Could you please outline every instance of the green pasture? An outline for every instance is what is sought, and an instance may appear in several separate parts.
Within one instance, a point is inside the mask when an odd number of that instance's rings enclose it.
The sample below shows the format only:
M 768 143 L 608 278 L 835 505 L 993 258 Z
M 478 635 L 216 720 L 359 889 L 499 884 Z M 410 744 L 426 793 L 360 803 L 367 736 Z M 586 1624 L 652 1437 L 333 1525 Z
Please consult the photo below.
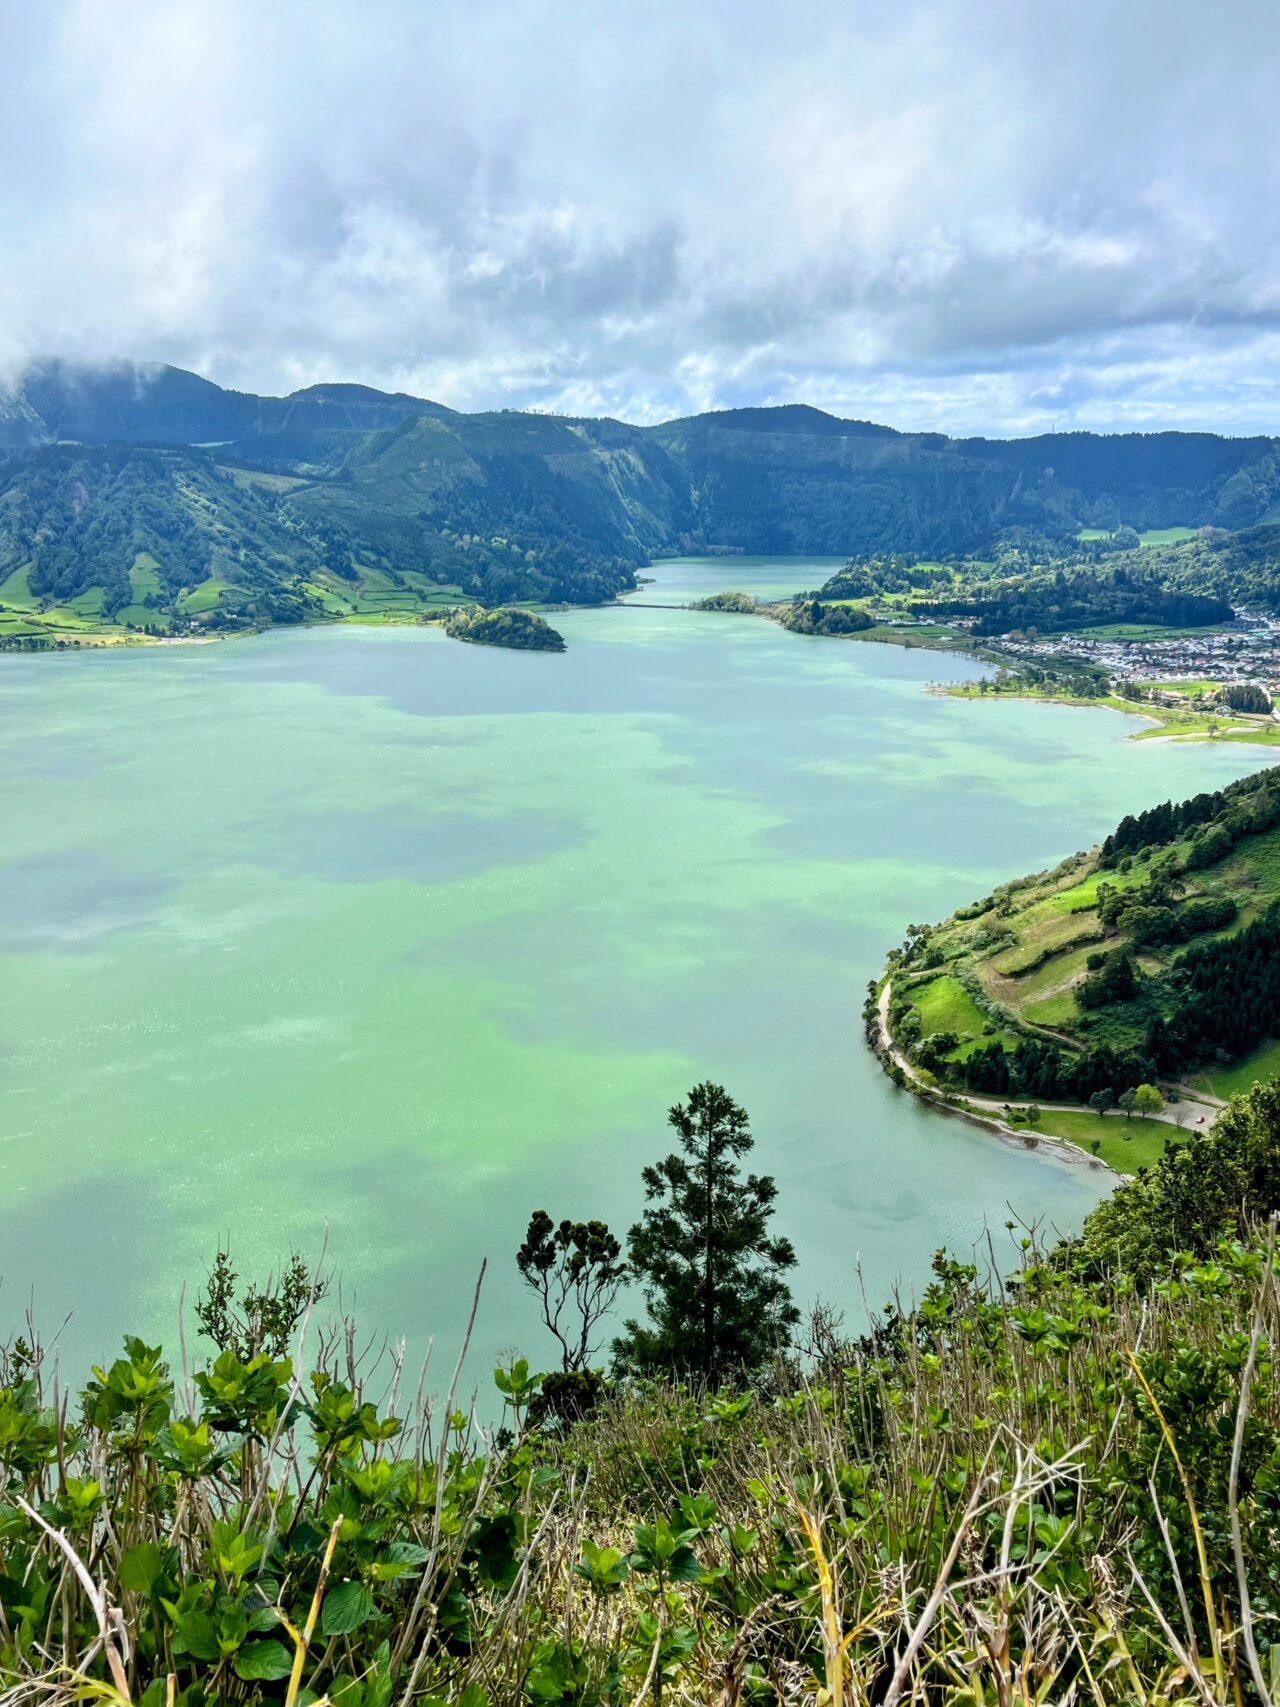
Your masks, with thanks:
M 35 610 L 39 602 L 30 591 L 29 582 L 30 564 L 19 567 L 12 571 L 0 585 L 0 605 L 15 610 Z
M 960 1036 L 981 1034 L 986 1018 L 963 985 L 951 975 L 943 974 L 911 988 L 908 993 L 911 1004 L 921 1015 L 923 1035 L 927 1036 L 942 1031 L 953 1032 Z
M 312 483 L 303 478 L 226 465 L 218 465 L 220 472 L 229 476 L 237 486 L 244 488 L 257 488 L 277 493 L 290 492 Z
M 1148 681 L 1136 684 L 1146 689 L 1176 693 L 1189 698 L 1197 698 L 1209 692 L 1216 692 L 1221 684 L 1207 679 L 1180 679 L 1178 680 Z
M 1155 624 L 1125 623 L 1113 623 L 1089 626 L 1075 631 L 1081 638 L 1130 641 L 1203 637 L 1220 633 L 1220 625 L 1211 625 L 1196 627 L 1179 627 Z
M 1267 1041 L 1236 1064 L 1208 1068 L 1187 1079 L 1191 1087 L 1223 1100 L 1249 1089 L 1254 1085 L 1280 1075 L 1280 1041 Z
M 1173 544 L 1195 537 L 1196 529 L 1182 526 L 1140 531 L 1138 535 L 1140 545 L 1144 547 Z M 1077 530 L 1076 539 L 1082 542 L 1096 542 L 1114 538 L 1114 530 L 1087 528 Z
M 1139 533 L 1140 544 L 1145 547 L 1179 543 L 1195 537 L 1197 529 L 1184 526 L 1175 526 L 1162 529 L 1145 530 Z

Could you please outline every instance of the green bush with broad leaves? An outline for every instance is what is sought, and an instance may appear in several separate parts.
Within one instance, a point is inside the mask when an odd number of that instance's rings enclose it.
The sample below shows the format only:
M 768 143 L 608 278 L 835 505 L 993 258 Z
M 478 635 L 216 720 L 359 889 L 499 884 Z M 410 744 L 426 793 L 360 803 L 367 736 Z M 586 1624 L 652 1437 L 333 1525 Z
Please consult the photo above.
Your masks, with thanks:
M 316 1286 L 281 1315 L 218 1319 L 225 1344 L 182 1377 L 161 1348 L 130 1337 L 72 1399 L 57 1391 L 48 1355 L 19 1339 L 0 1352 L 0 1685 L 5 1703 L 94 1701 L 155 1707 L 389 1707 L 813 1702 L 819 1704 L 1157 1703 L 1220 1706 L 1275 1701 L 1280 1672 L 1280 1397 L 1276 1377 L 1280 1265 L 1262 1201 L 1235 1202 L 1226 1173 L 1190 1228 L 1195 1198 L 1176 1169 L 1126 1185 L 1082 1240 L 1046 1252 L 1025 1238 L 1015 1274 L 1001 1278 L 940 1252 L 917 1304 L 888 1308 L 859 1335 L 817 1311 L 805 1345 L 740 1386 L 598 1378 L 589 1413 L 543 1404 L 544 1376 L 522 1358 L 497 1371 L 485 1394 L 396 1410 L 376 1401 L 346 1366 L 343 1336 L 315 1335 L 322 1352 L 304 1359 Z M 1235 1105 L 1222 1166 L 1259 1193 L 1280 1104 L 1263 1090 Z M 1106 1263 L 1107 1236 L 1141 1261 Z M 1139 1216 L 1151 1237 L 1124 1243 Z

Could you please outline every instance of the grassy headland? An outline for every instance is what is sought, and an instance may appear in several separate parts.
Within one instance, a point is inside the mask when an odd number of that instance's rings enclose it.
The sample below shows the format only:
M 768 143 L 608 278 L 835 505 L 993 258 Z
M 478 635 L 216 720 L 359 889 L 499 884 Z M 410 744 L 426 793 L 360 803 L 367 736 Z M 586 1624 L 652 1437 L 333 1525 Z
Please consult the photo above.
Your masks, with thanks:
M 1215 1101 L 1270 1076 L 1276 1066 L 1274 1038 L 1280 1038 L 1280 775 L 1270 769 L 1216 792 L 1126 818 L 1100 847 L 1070 857 L 1054 870 L 1008 883 L 936 926 L 913 927 L 903 947 L 891 954 L 887 984 L 874 989 L 868 1004 L 869 1034 L 893 1073 L 921 1092 L 944 1096 L 1023 1130 L 1064 1136 L 1127 1172 L 1211 1117 Z

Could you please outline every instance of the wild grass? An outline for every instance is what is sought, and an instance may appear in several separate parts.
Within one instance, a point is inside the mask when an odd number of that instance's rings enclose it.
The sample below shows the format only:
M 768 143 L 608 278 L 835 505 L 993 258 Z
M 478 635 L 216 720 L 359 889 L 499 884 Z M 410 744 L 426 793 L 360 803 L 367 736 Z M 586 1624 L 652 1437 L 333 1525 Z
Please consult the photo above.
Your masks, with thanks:
M 293 1361 L 247 1347 L 171 1371 L 158 1351 L 133 1341 L 76 1396 L 46 1354 L 12 1345 L 0 1371 L 0 1454 L 7 1485 L 0 1525 L 0 1654 L 6 1703 L 310 1703 L 346 1707 L 422 1704 L 825 1703 L 827 1707 L 1140 1702 L 1217 1707 L 1270 1700 L 1280 1407 L 1273 1367 L 1280 1317 L 1273 1246 L 1261 1235 L 1221 1246 L 1213 1261 L 1173 1261 L 1167 1279 L 1144 1292 L 1104 1277 L 1087 1283 L 1030 1249 L 1013 1286 L 943 1257 L 917 1309 L 887 1308 L 869 1336 L 852 1339 L 820 1312 L 805 1347 L 750 1388 L 618 1387 L 580 1423 L 529 1422 L 539 1382 L 519 1363 L 500 1375 L 506 1430 L 486 1429 L 458 1374 L 441 1402 L 430 1402 L 402 1368 L 373 1369 L 352 1324 L 319 1334 L 304 1322 Z

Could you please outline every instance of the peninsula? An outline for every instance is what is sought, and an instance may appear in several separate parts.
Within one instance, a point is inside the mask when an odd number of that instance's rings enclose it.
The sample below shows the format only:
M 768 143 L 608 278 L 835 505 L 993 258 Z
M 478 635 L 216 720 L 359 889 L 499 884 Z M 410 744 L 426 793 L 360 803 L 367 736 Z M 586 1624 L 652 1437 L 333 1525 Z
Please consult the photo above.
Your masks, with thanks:
M 1123 1172 L 1150 1160 L 1187 1128 L 1208 1125 L 1224 1099 L 1280 1071 L 1280 772 L 1270 768 L 1216 791 L 1127 816 L 1098 848 L 1072 855 L 1053 870 L 1005 883 L 936 926 L 913 926 L 867 997 L 868 1039 L 896 1080 L 919 1094 L 1032 1135 L 1046 1133 L 1070 1140 Z

